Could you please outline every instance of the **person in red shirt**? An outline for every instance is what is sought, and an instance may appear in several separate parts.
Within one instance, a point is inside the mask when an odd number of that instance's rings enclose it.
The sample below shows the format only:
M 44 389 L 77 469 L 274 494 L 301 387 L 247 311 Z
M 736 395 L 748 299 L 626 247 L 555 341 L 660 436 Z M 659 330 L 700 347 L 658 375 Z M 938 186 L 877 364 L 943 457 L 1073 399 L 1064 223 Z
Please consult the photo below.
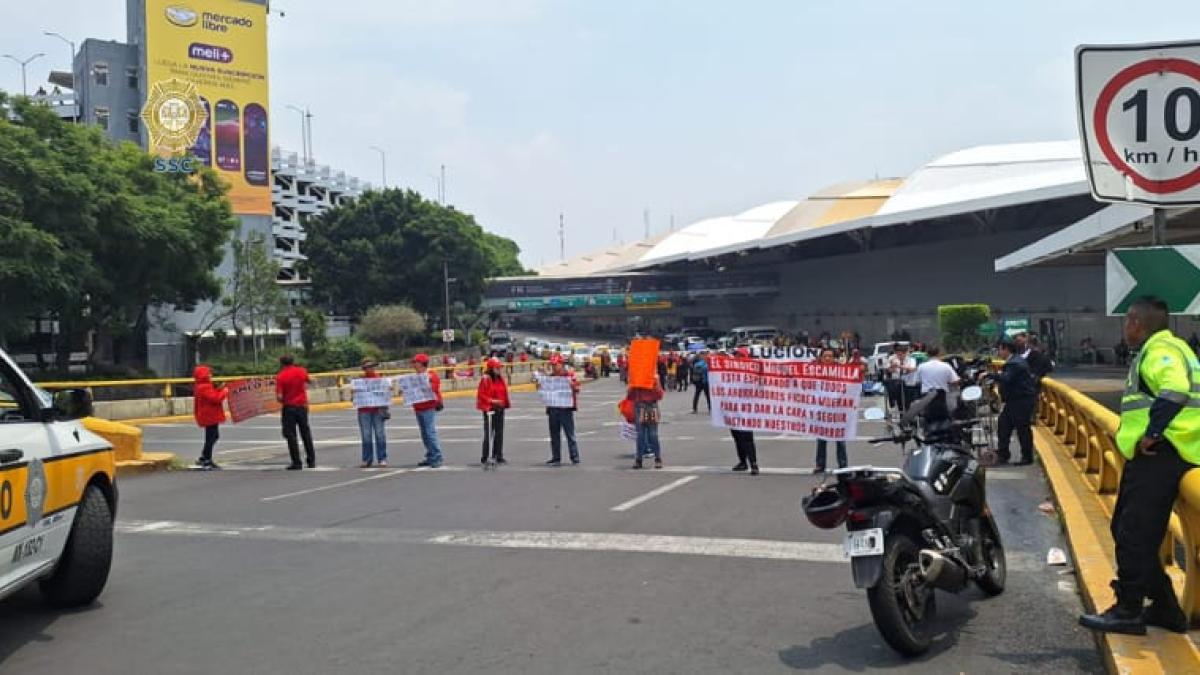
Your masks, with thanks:
M 362 407 L 357 409 L 357 416 L 360 432 L 362 447 L 362 461 L 361 468 L 369 468 L 377 462 L 379 467 L 387 467 L 386 430 L 385 422 L 390 416 L 387 407 Z M 379 379 L 380 375 L 377 370 L 379 364 L 368 358 L 362 360 L 363 379 Z
M 566 437 L 569 455 L 572 464 L 580 464 L 580 458 L 575 429 L 575 412 L 577 408 L 580 386 L 573 373 L 565 368 L 563 357 L 557 353 L 550 357 L 551 377 L 568 377 L 572 395 L 572 407 L 547 407 L 551 447 L 551 457 L 545 464 L 552 466 L 561 466 L 561 452 L 562 436 Z
M 308 419 L 307 385 L 312 381 L 305 368 L 295 365 L 293 357 L 287 353 L 279 358 L 281 368 L 276 377 L 276 398 L 283 406 L 281 416 L 283 436 L 287 441 L 291 462 L 287 470 L 302 470 L 296 431 L 303 440 L 308 468 L 316 468 L 314 445 Z
M 201 456 L 195 464 L 199 468 L 211 470 L 221 468 L 212 459 L 214 447 L 219 438 L 219 425 L 227 421 L 223 403 L 229 395 L 223 384 L 213 385 L 211 368 L 200 364 L 194 370 L 194 418 L 199 427 L 204 428 L 205 438 Z
M 637 430 L 637 447 L 633 469 L 643 469 L 643 457 L 650 454 L 655 455 L 655 468 L 663 468 L 662 455 L 658 432 L 661 415 L 659 404 L 664 395 L 661 379 L 656 374 L 653 388 L 642 388 L 628 387 L 626 398 L 634 404 L 635 425 Z
M 483 439 L 481 463 L 486 465 L 489 458 L 489 439 L 490 441 L 490 455 L 495 464 L 506 464 L 503 454 L 503 438 L 505 410 L 511 406 L 507 385 L 501 373 L 502 365 L 497 358 L 489 358 L 485 365 L 486 369 L 480 381 L 477 393 L 476 408 L 483 414 Z
M 442 395 L 440 389 L 440 380 L 437 373 L 428 369 L 429 358 L 426 354 L 420 353 L 413 357 L 412 363 L 415 371 L 419 374 L 427 374 L 434 398 L 428 401 L 419 402 L 412 405 L 418 424 L 422 441 L 426 451 L 425 458 L 417 464 L 424 467 L 437 468 L 443 465 L 443 457 L 438 438 L 436 426 L 436 414 L 444 408 Z M 447 356 L 447 361 L 452 358 Z

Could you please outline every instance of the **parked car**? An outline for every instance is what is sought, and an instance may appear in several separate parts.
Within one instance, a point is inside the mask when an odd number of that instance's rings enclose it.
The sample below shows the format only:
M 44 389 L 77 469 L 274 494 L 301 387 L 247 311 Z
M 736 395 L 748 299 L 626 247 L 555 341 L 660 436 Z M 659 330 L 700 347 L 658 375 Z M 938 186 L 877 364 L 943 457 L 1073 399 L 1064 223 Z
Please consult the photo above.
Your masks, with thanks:
M 498 331 L 494 330 L 489 333 L 488 338 L 487 350 L 489 354 L 496 355 L 504 355 L 513 349 L 513 345 L 511 335 L 506 331 Z
M 89 605 L 105 588 L 111 564 L 113 548 L 113 526 L 117 503 L 114 450 L 109 442 L 85 428 L 83 418 L 92 415 L 92 401 L 86 389 L 68 389 L 50 394 L 34 385 L 0 348 L 0 598 L 37 581 L 44 596 L 53 606 L 74 607 Z
M 733 328 L 728 335 L 734 345 L 744 345 L 759 341 L 772 341 L 779 334 L 779 330 L 772 326 L 742 326 Z
M 899 344 L 908 345 L 908 342 L 895 342 L 889 341 L 885 342 L 876 343 L 871 353 L 868 357 L 867 369 L 870 377 L 874 379 L 881 379 L 883 371 L 887 369 L 887 360 L 892 353 L 895 345 Z

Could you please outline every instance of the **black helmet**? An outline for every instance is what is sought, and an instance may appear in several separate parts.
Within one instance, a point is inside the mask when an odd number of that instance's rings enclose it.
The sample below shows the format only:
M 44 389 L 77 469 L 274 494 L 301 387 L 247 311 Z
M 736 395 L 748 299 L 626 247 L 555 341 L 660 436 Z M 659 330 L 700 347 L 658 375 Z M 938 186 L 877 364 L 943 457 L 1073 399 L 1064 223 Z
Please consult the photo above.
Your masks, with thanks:
M 802 501 L 802 509 L 810 522 L 815 526 L 822 529 L 833 529 L 842 525 L 845 520 L 850 509 L 850 503 L 836 486 L 828 486 L 817 489 L 812 495 L 805 497 Z

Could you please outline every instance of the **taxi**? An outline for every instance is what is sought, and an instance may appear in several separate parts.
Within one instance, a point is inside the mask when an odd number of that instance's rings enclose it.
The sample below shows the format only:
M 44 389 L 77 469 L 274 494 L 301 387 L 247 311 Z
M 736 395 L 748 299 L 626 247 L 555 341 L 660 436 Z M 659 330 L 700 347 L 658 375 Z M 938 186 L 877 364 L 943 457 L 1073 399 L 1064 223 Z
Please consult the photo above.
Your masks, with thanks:
M 61 608 L 89 605 L 104 589 L 112 561 L 114 519 L 118 500 L 115 478 L 115 454 L 110 443 L 84 428 L 83 419 L 92 414 L 91 396 L 83 389 L 63 390 L 50 394 L 34 386 L 2 349 L 0 349 L 0 599 L 36 581 L 48 602 Z

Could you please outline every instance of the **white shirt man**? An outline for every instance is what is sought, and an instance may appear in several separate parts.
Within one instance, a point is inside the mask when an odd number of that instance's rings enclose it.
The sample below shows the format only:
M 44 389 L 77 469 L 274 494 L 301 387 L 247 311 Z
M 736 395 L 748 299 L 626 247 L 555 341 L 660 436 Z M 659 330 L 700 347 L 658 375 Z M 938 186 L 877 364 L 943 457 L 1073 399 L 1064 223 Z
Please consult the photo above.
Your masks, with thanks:
M 920 366 L 916 372 L 920 383 L 922 395 L 936 389 L 942 390 L 950 394 L 953 386 L 959 383 L 960 379 L 958 375 L 950 365 L 942 361 L 936 356 L 931 356 L 930 360 Z

